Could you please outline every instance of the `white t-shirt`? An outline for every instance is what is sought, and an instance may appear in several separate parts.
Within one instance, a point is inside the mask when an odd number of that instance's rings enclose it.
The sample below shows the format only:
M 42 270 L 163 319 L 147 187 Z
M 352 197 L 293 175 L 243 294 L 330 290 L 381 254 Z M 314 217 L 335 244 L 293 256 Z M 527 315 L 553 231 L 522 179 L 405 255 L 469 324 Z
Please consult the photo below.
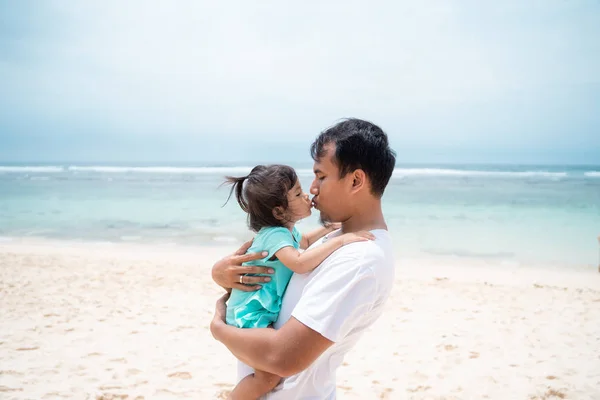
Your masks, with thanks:
M 388 230 L 373 230 L 376 239 L 372 241 L 353 243 L 340 248 L 324 261 L 318 268 L 307 274 L 293 274 L 283 298 L 280 314 L 274 326 L 278 330 L 292 316 L 305 325 L 335 343 L 306 369 L 298 374 L 284 379 L 274 390 L 265 397 L 269 400 L 327 400 L 336 398 L 336 370 L 342 363 L 345 355 L 357 342 L 360 337 L 379 317 L 392 288 L 395 274 L 392 243 Z M 238 381 L 255 371 L 239 361 L 238 368 Z M 312 246 L 317 246 L 324 242 L 322 238 Z M 327 235 L 331 237 L 337 235 L 340 231 Z

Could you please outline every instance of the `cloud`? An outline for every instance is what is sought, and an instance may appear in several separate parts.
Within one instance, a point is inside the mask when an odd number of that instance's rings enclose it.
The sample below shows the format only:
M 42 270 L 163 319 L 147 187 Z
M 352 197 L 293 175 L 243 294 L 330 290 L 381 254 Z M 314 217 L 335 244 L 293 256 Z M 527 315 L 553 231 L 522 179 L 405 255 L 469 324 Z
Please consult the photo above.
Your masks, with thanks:
M 292 5 L 279 2 L 119 1 L 64 2 L 55 0 L 42 3 L 24 2 L 4 3 L 0 48 L 1 100 L 0 135 L 59 137 L 116 135 L 216 142 L 249 137 L 304 143 L 339 118 L 349 116 L 369 118 L 385 127 L 398 144 L 413 146 L 480 139 L 484 143 L 506 146 L 534 145 L 547 133 L 565 140 L 574 133 L 548 128 L 572 125 L 597 128 L 600 118 L 586 112 L 589 99 L 598 99 L 600 60 L 600 3 L 588 1 L 563 1 L 482 3 L 473 1 L 313 2 Z M 490 125 L 505 125 L 506 133 L 485 139 Z M 582 142 L 600 144 L 587 129 L 577 134 Z M 514 123 L 506 123 L 508 112 L 516 115 L 515 121 L 527 121 L 527 133 Z M 559 107 L 566 95 L 572 96 L 564 107 Z M 528 113 L 514 106 L 526 104 Z

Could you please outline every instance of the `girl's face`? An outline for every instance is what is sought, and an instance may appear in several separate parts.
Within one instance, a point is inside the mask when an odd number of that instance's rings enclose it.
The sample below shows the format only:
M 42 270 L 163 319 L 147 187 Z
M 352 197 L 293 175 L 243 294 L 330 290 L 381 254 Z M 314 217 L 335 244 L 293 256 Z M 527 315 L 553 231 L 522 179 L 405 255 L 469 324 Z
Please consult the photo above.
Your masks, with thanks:
M 290 219 L 294 223 L 311 215 L 311 211 L 312 205 L 310 200 L 308 194 L 304 193 L 301 186 L 300 182 L 297 180 L 294 186 L 287 194 L 288 206 L 288 214 Z

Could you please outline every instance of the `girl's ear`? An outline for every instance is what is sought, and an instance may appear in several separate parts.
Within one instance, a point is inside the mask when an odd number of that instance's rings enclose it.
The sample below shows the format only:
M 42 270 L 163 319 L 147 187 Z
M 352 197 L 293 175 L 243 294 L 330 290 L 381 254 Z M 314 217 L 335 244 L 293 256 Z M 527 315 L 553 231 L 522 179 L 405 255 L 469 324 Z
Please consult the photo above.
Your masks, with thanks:
M 273 209 L 273 215 L 276 219 L 280 221 L 284 221 L 285 217 L 285 212 L 283 208 L 284 207 L 278 206 Z

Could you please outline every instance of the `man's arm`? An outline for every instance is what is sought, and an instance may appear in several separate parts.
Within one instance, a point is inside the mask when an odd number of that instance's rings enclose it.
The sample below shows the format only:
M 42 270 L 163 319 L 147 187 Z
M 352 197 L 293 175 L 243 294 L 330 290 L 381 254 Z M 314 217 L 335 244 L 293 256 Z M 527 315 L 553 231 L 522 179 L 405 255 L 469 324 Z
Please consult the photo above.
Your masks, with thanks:
M 280 329 L 239 329 L 225 324 L 227 294 L 218 301 L 214 318 L 211 324 L 211 331 L 216 339 L 224 343 L 233 354 L 243 362 L 257 369 L 283 376 L 289 376 L 303 371 L 334 343 L 344 338 L 371 309 L 378 295 L 378 282 L 372 270 L 373 263 L 381 262 L 377 258 L 367 257 L 359 251 L 352 251 L 344 256 L 339 255 L 315 271 L 316 274 L 305 287 L 302 295 L 295 307 L 291 317 Z
M 214 337 L 225 345 L 238 359 L 256 369 L 261 370 L 285 377 L 299 373 L 310 366 L 333 342 L 323 336 L 292 317 L 278 330 L 267 328 L 240 329 L 226 324 L 224 319 L 227 295 L 217 301 L 217 310 L 211 326 L 211 331 Z

